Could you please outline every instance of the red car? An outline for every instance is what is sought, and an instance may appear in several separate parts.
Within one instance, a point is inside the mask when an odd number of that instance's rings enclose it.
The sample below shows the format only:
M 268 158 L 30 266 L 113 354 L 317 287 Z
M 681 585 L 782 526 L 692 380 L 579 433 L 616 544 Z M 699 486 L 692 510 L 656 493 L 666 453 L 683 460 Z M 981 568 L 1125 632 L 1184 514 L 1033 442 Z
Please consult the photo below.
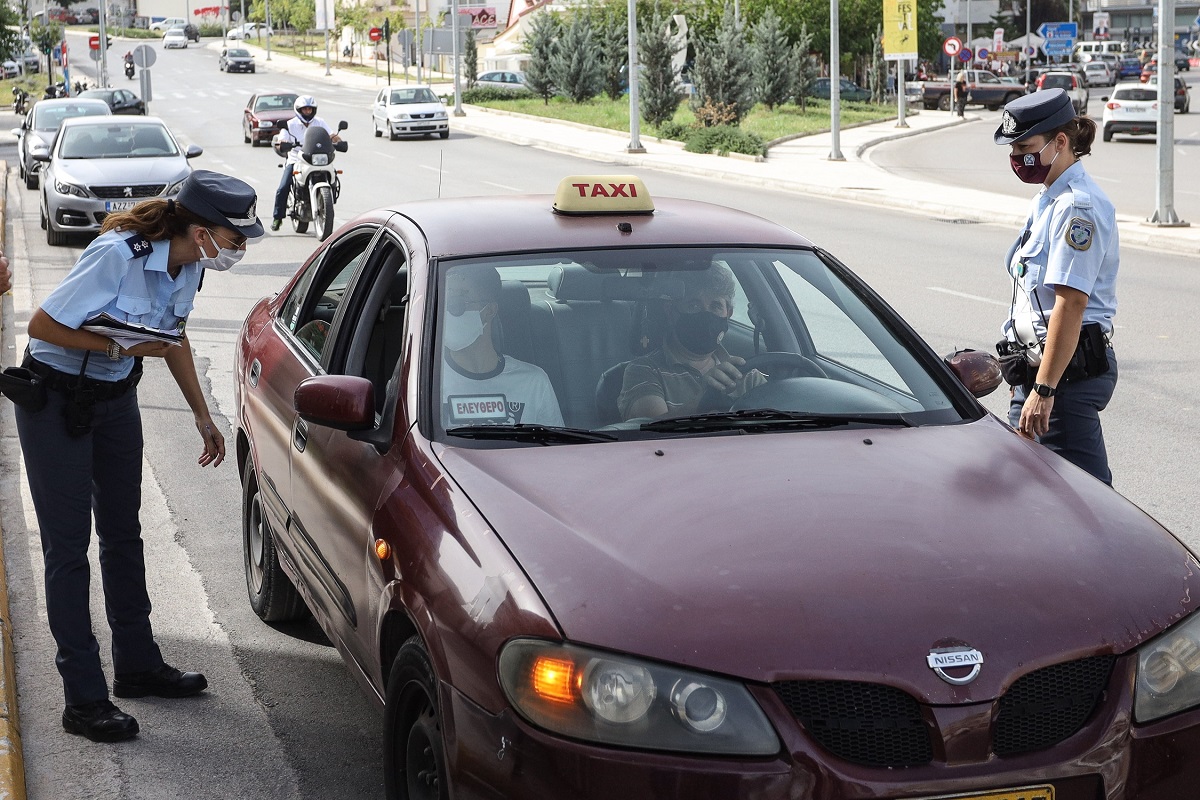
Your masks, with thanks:
M 388 798 L 804 799 L 887 798 L 1176 800 L 1194 794 L 1200 770 L 1200 564 L 1184 545 L 1118 494 L 990 415 L 975 399 L 1000 382 L 994 358 L 972 351 L 941 359 L 852 271 L 803 237 L 758 217 L 703 203 L 655 198 L 632 176 L 568 177 L 555 195 L 434 200 L 380 209 L 353 220 L 324 243 L 280 293 L 257 303 L 242 327 L 236 350 L 236 449 L 241 466 L 246 580 L 253 609 L 267 621 L 313 614 L 367 694 L 384 710 L 384 780 Z M 694 407 L 641 417 L 628 396 L 684 399 L 696 348 L 714 347 L 708 356 L 739 367 L 734 386 L 693 395 Z
M 242 126 L 244 141 L 257 148 L 261 144 L 269 144 L 274 135 L 287 126 L 288 121 L 295 116 L 293 105 L 298 96 L 295 92 L 280 91 L 261 92 L 252 95 L 244 109 Z

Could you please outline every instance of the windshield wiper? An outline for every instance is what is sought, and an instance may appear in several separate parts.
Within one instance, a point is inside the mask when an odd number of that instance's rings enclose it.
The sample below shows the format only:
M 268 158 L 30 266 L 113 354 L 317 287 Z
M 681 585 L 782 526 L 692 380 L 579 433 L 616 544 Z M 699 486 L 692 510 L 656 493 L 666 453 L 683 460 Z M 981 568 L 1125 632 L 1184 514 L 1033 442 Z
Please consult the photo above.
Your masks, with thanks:
M 583 429 L 532 424 L 518 424 L 516 425 L 484 425 L 464 426 L 447 429 L 447 435 L 475 439 L 508 439 L 516 441 L 527 441 L 543 444 L 615 441 L 617 437 L 611 434 Z
M 769 429 L 784 430 L 829 428 L 857 424 L 880 426 L 912 427 L 913 423 L 900 414 L 821 414 L 790 412 L 768 409 L 749 409 L 736 411 L 706 413 L 659 420 L 640 425 L 640 430 L 654 432 L 674 432 L 728 430 L 742 430 L 751 431 Z

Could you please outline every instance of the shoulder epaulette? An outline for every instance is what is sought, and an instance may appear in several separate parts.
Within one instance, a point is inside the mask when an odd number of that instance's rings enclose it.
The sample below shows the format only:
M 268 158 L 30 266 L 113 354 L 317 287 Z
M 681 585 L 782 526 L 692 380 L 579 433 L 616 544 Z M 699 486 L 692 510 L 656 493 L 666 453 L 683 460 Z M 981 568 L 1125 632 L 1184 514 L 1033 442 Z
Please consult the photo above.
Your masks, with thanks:
M 145 236 L 139 233 L 135 233 L 125 238 L 124 242 L 129 249 L 133 258 L 148 256 L 152 251 L 152 244 Z

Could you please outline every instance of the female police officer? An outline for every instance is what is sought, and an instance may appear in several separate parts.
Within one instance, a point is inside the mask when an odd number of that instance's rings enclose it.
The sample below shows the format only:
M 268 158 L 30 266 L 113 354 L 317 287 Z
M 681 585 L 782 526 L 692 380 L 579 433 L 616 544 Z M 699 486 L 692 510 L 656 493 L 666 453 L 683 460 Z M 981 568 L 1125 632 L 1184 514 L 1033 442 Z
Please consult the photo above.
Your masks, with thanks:
M 137 721 L 111 703 L 89 614 L 89 543 L 94 512 L 115 676 L 112 692 L 119 697 L 185 697 L 207 688 L 205 676 L 168 667 L 152 635 L 139 518 L 143 439 L 135 386 L 141 374 L 141 358 L 163 358 L 193 413 L 203 448 L 198 464 L 219 466 L 226 452 L 223 438 L 208 412 L 186 336 L 181 346 L 149 341 L 127 347 L 80 326 L 103 311 L 122 321 L 182 333 L 204 268 L 227 269 L 243 255 L 247 237 L 262 236 L 253 188 L 236 178 L 198 170 L 185 179 L 176 200 L 150 200 L 106 218 L 101 235 L 89 245 L 61 284 L 47 296 L 28 324 L 30 343 L 24 366 L 41 376 L 48 389 L 46 404 L 39 410 L 16 407 L 17 425 L 43 545 L 48 623 L 57 645 L 56 663 L 65 687 L 64 729 L 96 741 L 120 741 L 138 734 Z
M 1018 178 L 1029 184 L 1043 184 L 1021 235 L 1008 252 L 1005 264 L 1014 282 L 1010 318 L 1004 327 L 1008 344 L 1028 357 L 1027 375 L 1015 377 L 1009 419 L 1023 436 L 1034 438 L 1099 479 L 1112 484 L 1099 416 L 1112 396 L 1117 379 L 1117 362 L 1109 343 L 1116 307 L 1115 284 L 1119 262 L 1115 207 L 1086 172 L 1078 158 L 1089 154 L 1097 126 L 1091 119 L 1076 116 L 1068 95 L 1060 89 L 1038 91 L 1007 104 L 993 141 L 1011 146 L 1010 163 Z

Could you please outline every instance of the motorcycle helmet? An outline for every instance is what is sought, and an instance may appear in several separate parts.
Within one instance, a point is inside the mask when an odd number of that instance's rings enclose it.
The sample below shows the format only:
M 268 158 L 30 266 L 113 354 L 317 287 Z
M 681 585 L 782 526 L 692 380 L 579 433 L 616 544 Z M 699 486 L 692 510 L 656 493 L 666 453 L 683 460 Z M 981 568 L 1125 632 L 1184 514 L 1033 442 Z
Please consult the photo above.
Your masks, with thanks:
M 316 115 L 317 105 L 315 97 L 311 96 L 299 96 L 295 101 L 293 107 L 295 112 L 305 124 L 309 124 Z M 300 110 L 304 108 L 311 108 L 311 113 L 306 115 Z

